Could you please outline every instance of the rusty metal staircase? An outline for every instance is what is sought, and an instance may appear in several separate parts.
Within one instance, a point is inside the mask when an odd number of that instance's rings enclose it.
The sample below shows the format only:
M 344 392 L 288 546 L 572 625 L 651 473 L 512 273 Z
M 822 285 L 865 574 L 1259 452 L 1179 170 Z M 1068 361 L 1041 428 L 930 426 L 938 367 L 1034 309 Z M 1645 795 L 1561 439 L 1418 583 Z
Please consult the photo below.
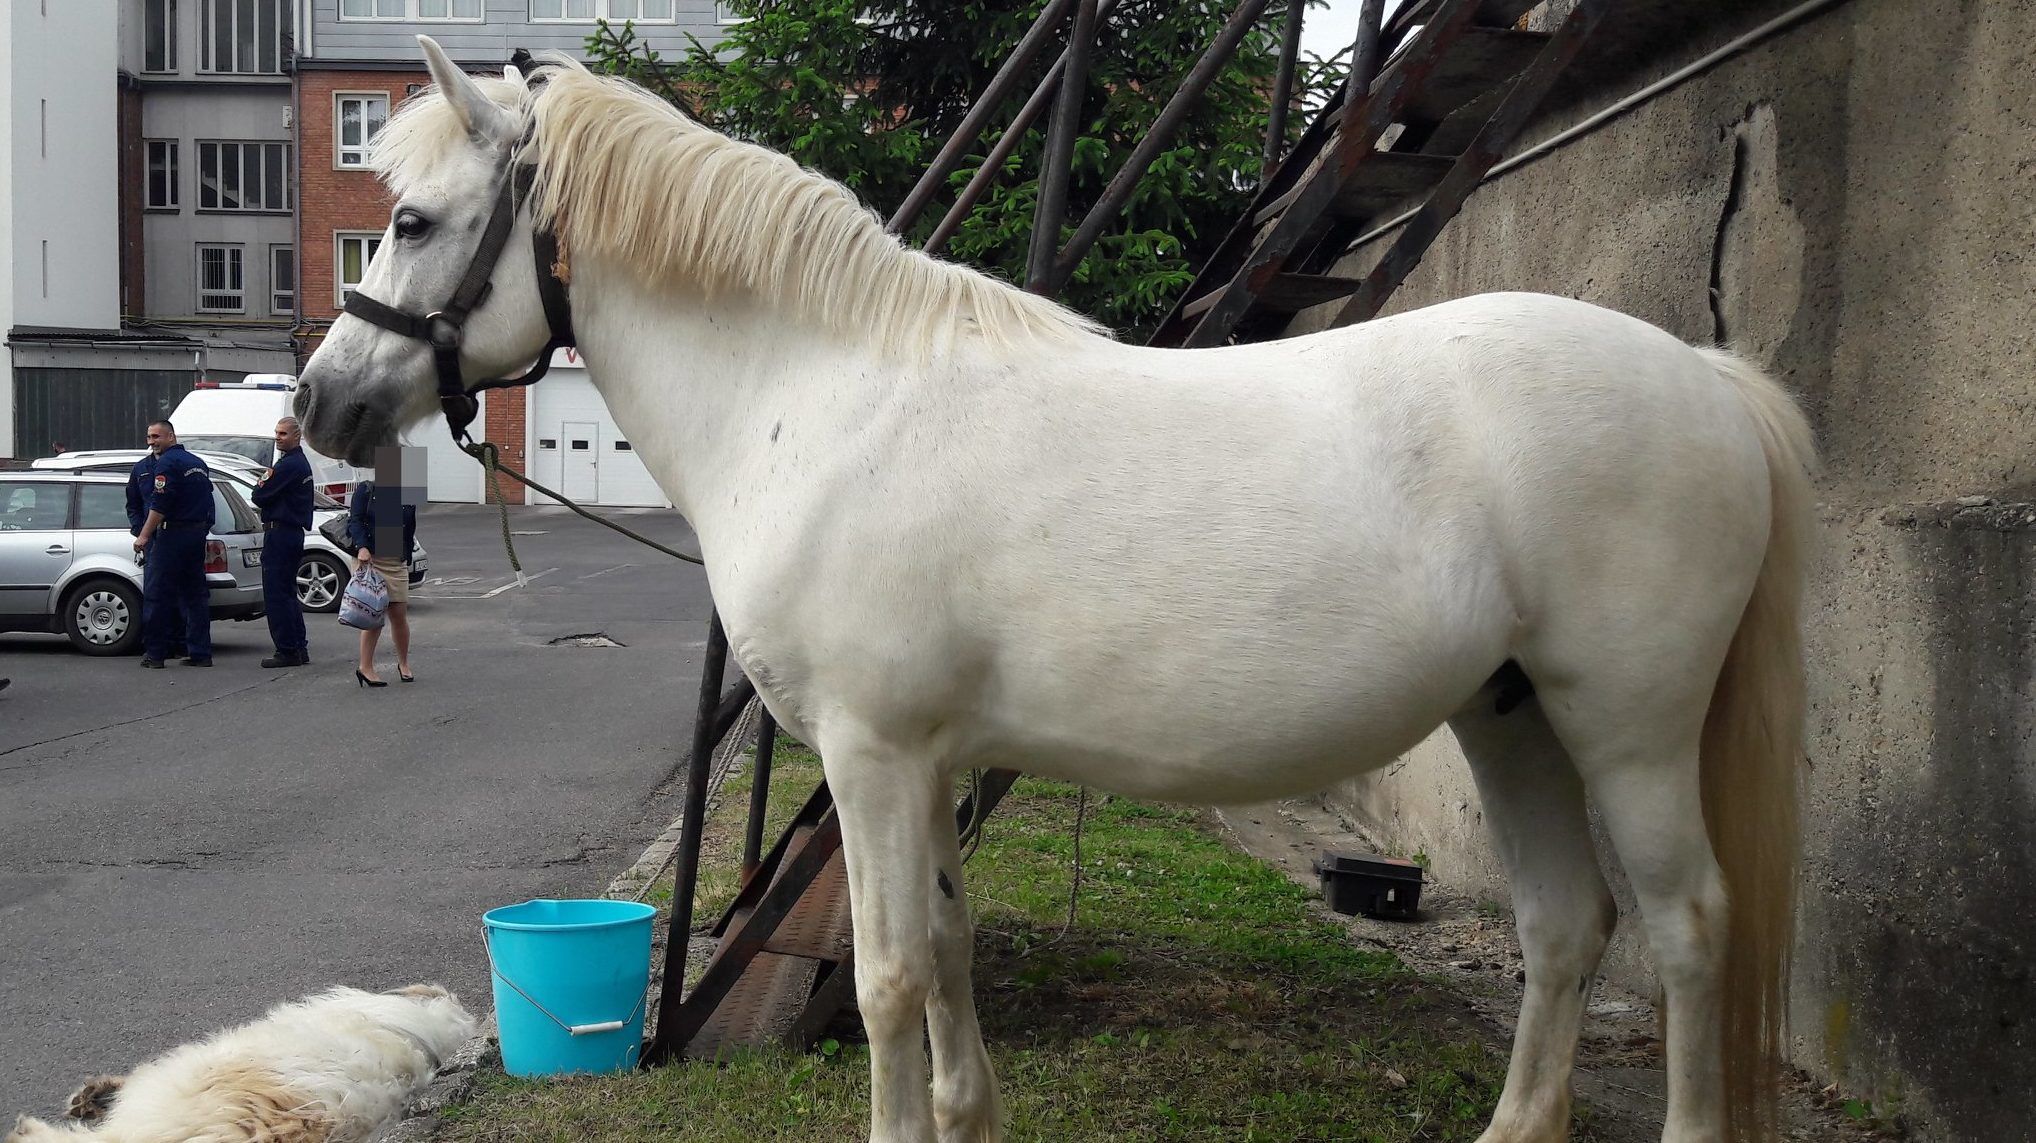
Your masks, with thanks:
M 1579 0 L 1553 34 L 1517 27 L 1538 0 L 1410 0 L 1386 24 L 1381 0 L 1365 0 L 1349 80 L 1282 158 L 1283 122 L 1293 78 L 1303 3 L 1289 3 L 1264 176 L 1249 208 L 1150 340 L 1151 345 L 1192 347 L 1276 338 L 1293 312 L 1343 299 L 1335 325 L 1373 317 L 1519 132 L 1611 1 Z M 745 679 L 723 693 L 728 644 L 717 615 L 710 627 L 688 776 L 675 895 L 654 1038 L 642 1057 L 648 1066 L 776 1043 L 805 1048 L 853 996 L 853 951 L 839 821 L 822 782 L 767 853 L 759 852 L 775 724 L 761 716 L 741 888 L 708 933 L 715 945 L 697 982 L 686 990 L 700 842 L 713 756 L 755 690 Z M 1068 27 L 1066 46 L 926 244 L 932 251 L 953 234 L 1019 138 L 1050 103 L 1057 105 L 1047 145 L 1027 288 L 1050 296 L 1058 291 L 1270 1 L 1244 0 L 1064 247 L 1038 237 L 1059 234 L 1078 103 L 1098 25 L 1119 0 L 1051 0 L 888 225 L 895 233 L 909 229 L 1061 27 Z M 981 775 L 955 813 L 964 841 L 1010 789 L 1015 772 L 994 770 Z M 1325 272 L 1356 242 L 1390 232 L 1399 230 L 1383 257 L 1362 278 Z
M 1380 28 L 1377 2 L 1365 6 L 1351 77 L 1258 190 L 1253 203 L 1148 342 L 1158 347 L 1201 347 L 1279 337 L 1293 313 L 1344 299 L 1331 325 L 1345 325 L 1373 318 L 1517 135 L 1604 13 L 1603 0 L 1581 1 L 1553 34 L 1516 27 L 1535 0 L 1429 0 L 1404 6 L 1388 27 Z M 1324 272 L 1368 231 L 1387 232 L 1401 226 L 1392 246 L 1363 278 Z

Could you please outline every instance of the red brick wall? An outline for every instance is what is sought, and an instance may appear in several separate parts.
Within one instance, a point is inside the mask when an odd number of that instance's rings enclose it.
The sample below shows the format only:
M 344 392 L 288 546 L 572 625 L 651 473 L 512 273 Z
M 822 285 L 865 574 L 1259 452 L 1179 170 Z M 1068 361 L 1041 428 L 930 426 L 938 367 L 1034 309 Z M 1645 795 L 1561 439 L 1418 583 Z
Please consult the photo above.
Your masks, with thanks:
M 298 183 L 301 247 L 298 252 L 300 307 L 312 333 L 307 350 L 316 348 L 316 336 L 337 315 L 334 232 L 343 231 L 381 232 L 387 228 L 392 199 L 377 178 L 367 170 L 336 168 L 336 92 L 381 93 L 389 97 L 392 111 L 403 100 L 407 84 L 427 84 L 429 76 L 420 69 L 416 72 L 303 70 L 299 74 L 300 139 Z
M 525 451 L 527 414 L 527 389 L 519 387 L 490 390 L 486 395 L 483 421 L 485 439 L 499 443 L 501 462 L 528 474 Z M 512 504 L 526 504 L 526 489 L 514 479 L 504 476 L 499 481 L 503 501 Z M 490 490 L 488 502 L 493 503 L 493 494 Z
M 300 304 L 304 320 L 303 353 L 313 353 L 337 311 L 335 231 L 381 232 L 387 227 L 393 199 L 373 173 L 353 168 L 336 168 L 337 93 L 382 93 L 388 95 L 392 112 L 403 102 L 408 85 L 429 83 L 427 72 L 306 70 L 299 71 L 300 143 L 298 158 Z M 490 392 L 482 428 L 485 439 L 499 442 L 503 462 L 524 471 L 525 397 L 521 389 Z M 511 504 L 524 504 L 524 489 L 512 479 L 502 477 L 503 497 Z

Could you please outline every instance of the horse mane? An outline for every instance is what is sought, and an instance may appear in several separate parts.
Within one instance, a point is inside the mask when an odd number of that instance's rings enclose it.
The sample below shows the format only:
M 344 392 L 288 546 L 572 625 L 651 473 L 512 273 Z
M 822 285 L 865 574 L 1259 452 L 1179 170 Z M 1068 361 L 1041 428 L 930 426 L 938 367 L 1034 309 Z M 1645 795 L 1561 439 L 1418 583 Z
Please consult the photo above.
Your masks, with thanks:
M 507 79 L 474 77 L 484 92 L 530 129 L 518 158 L 534 162 L 533 217 L 556 232 L 564 258 L 586 252 L 628 267 L 649 286 L 688 281 L 711 297 L 741 290 L 776 299 L 837 332 L 874 339 L 886 352 L 916 356 L 971 333 L 998 345 L 1070 339 L 1105 332 L 1098 324 L 1046 298 L 1024 292 L 966 266 L 945 262 L 906 247 L 848 189 L 777 152 L 730 138 L 691 120 L 631 82 L 595 75 L 567 57 L 550 53 L 545 81 L 527 87 Z M 466 142 L 465 131 L 436 88 L 407 101 L 376 136 L 370 164 L 399 195 L 426 176 L 444 154 Z

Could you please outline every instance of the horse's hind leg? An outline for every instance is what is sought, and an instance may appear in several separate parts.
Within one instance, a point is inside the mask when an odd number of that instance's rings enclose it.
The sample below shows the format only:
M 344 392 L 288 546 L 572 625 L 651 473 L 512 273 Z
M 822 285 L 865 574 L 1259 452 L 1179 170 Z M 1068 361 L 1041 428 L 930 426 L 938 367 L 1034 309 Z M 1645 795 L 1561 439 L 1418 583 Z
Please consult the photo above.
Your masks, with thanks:
M 935 863 L 930 904 L 934 953 L 934 982 L 926 1010 L 932 1048 L 933 1109 L 941 1143 L 992 1143 L 1002 1137 L 1001 1112 L 993 1069 L 979 1028 L 971 987 L 973 928 L 963 881 L 950 782 L 940 784 L 946 795 L 935 800 L 930 826 Z
M 1584 1003 L 1616 920 L 1616 908 L 1601 872 L 1588 828 L 1582 781 L 1534 700 L 1501 715 L 1496 712 L 1493 692 L 1487 691 L 1449 723 L 1469 761 L 1487 823 L 1510 880 L 1526 971 L 1526 988 L 1502 1098 L 1480 1143 L 1559 1143 L 1567 1137 L 1570 1114 L 1570 1077 Z
M 1724 972 L 1729 932 L 1724 880 L 1707 835 L 1700 782 L 1699 743 L 1711 689 L 1691 664 L 1716 661 L 1695 653 L 1680 665 L 1656 671 L 1630 669 L 1542 695 L 1552 722 L 1581 772 L 1635 893 L 1666 1004 L 1666 1059 L 1669 1095 L 1662 1143 L 1722 1143 L 1727 1137 L 1722 1038 Z

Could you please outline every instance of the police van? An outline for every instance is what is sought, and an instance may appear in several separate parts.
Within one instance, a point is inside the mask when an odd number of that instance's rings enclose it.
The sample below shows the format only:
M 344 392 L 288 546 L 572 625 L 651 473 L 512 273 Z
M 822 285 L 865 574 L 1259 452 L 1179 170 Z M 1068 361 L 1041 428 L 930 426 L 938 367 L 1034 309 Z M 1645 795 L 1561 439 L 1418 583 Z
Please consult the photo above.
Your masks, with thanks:
M 226 452 L 241 455 L 265 467 L 273 464 L 276 455 L 274 432 L 277 421 L 292 414 L 296 377 L 288 374 L 251 374 L 239 382 L 201 380 L 169 416 L 181 444 L 191 451 Z M 302 446 L 319 490 L 344 503 L 362 476 L 362 470 L 319 453 L 307 443 Z

